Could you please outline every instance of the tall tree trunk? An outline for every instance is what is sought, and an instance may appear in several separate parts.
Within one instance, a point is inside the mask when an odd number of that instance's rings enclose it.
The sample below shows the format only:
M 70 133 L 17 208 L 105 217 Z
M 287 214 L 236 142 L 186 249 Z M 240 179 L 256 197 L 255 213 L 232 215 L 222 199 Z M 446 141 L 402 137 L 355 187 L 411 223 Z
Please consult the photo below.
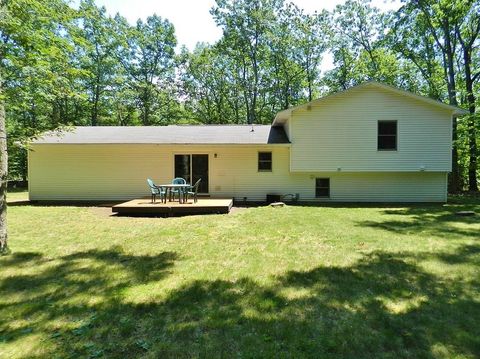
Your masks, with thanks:
M 458 141 L 457 124 L 457 118 L 454 117 L 452 121 L 452 144 L 453 142 L 452 151 L 452 171 L 450 176 L 449 191 L 451 193 L 458 193 L 461 188 L 461 178 L 459 165 L 458 160 L 458 154 L 457 145 Z
M 470 69 L 470 65 L 465 64 L 466 80 L 467 99 L 469 107 L 470 114 L 468 120 L 468 129 L 469 151 L 470 158 L 469 161 L 468 179 L 469 187 L 469 191 L 476 192 L 478 191 L 477 174 L 477 150 L 476 133 L 476 129 L 475 98 L 473 91 L 473 82 L 471 76 Z
M 313 90 L 312 81 L 312 77 L 310 73 L 310 70 L 308 70 L 307 73 L 308 92 L 308 100 L 310 103 L 313 99 Z
M 449 99 L 449 105 L 458 106 L 456 94 L 455 68 L 454 49 L 452 46 L 449 23 L 445 22 L 443 30 L 445 38 L 444 53 L 446 57 L 447 80 L 447 84 Z M 452 151 L 452 170 L 450 184 L 450 192 L 455 193 L 459 192 L 461 189 L 461 178 L 458 160 L 458 154 L 457 143 L 458 139 L 457 126 L 457 119 L 453 117 L 452 126 L 452 140 L 453 144 Z
M 2 69 L 0 69 L 0 254 L 8 253 L 8 244 L 7 221 L 7 204 L 6 200 L 7 184 L 8 162 L 6 131 L 5 110 L 3 98 L 4 95 L 3 90 L 3 76 Z M 5 59 L 5 47 L 6 39 L 2 35 L 0 50 L 0 59 Z M 0 16 L 4 16 L 4 10 L 6 13 L 6 2 L 0 0 Z
M 6 134 L 5 113 L 4 104 L 2 100 L 0 100 L 0 182 L 1 180 L 0 187 L 0 254 L 8 252 L 7 233 L 7 204 L 6 200 L 7 184 L 8 159 Z M 1 78 L 0 81 L 1 84 Z
M 475 120 L 476 118 L 474 113 L 469 116 L 468 124 L 469 140 L 469 152 L 470 156 L 469 165 L 468 175 L 469 185 L 469 191 L 474 192 L 479 192 L 477 177 L 477 150 L 476 135 L 476 131 L 475 127 L 476 125 Z
M 452 36 L 452 24 L 450 20 L 448 12 L 443 12 L 440 22 L 441 22 L 442 40 L 437 33 L 438 28 L 431 22 L 431 15 L 427 8 L 430 3 L 423 1 L 412 2 L 415 6 L 419 6 L 425 18 L 429 31 L 433 36 L 438 47 L 442 51 L 443 67 L 448 90 L 449 102 L 450 105 L 457 106 L 455 74 L 455 36 Z M 458 155 L 457 144 L 458 140 L 457 125 L 457 119 L 453 117 L 452 126 L 452 171 L 449 177 L 449 192 L 454 193 L 459 192 L 461 188 L 461 178 L 458 160 Z
M 251 108 L 251 116 L 250 123 L 253 124 L 253 123 L 257 123 L 257 107 L 258 87 L 259 78 L 258 73 L 258 66 L 255 57 L 253 69 L 254 73 L 254 77 L 253 92 Z
M 460 42 L 463 54 L 463 60 L 464 76 L 466 93 L 466 97 L 468 105 L 468 109 L 470 114 L 468 118 L 468 131 L 469 153 L 468 184 L 469 191 L 476 192 L 478 191 L 477 174 L 477 152 L 476 129 L 476 100 L 473 87 L 475 78 L 472 74 L 472 48 L 480 30 L 480 24 L 479 22 L 475 33 L 469 41 L 465 41 L 462 37 L 460 29 L 457 26 L 456 30 L 457 36 Z
M 147 88 L 148 85 L 145 85 L 144 90 L 143 88 L 142 105 L 143 109 L 141 114 L 143 127 L 144 126 L 149 126 L 150 124 L 150 95 Z
M 91 115 L 91 126 L 97 126 L 98 124 L 98 110 L 100 98 L 100 86 L 99 81 L 97 76 L 97 82 L 95 86 L 93 102 L 93 105 Z

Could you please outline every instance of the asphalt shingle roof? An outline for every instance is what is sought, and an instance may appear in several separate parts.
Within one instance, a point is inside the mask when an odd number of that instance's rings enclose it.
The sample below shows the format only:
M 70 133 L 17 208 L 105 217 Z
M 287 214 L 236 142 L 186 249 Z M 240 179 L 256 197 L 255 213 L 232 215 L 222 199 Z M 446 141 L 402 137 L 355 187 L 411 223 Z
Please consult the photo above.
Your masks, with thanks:
M 260 125 L 254 125 L 252 130 L 252 125 L 170 125 L 168 126 L 80 126 L 67 131 L 47 133 L 32 142 L 36 144 L 159 144 L 284 144 L 289 142 L 282 126 Z

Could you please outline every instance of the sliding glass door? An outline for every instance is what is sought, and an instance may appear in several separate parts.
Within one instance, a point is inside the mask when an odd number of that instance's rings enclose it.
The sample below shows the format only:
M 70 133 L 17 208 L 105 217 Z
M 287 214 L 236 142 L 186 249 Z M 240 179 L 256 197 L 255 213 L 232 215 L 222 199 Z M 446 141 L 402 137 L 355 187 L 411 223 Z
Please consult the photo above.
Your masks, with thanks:
M 199 193 L 208 193 L 208 154 L 176 154 L 174 166 L 175 166 L 175 177 L 181 177 L 185 179 L 189 183 L 194 184 L 198 179 L 202 179 L 201 180 L 199 188 Z
M 208 155 L 204 154 L 192 154 L 191 164 L 192 184 L 193 184 L 199 179 L 201 179 L 199 190 L 200 193 L 208 193 Z
M 191 183 L 190 171 L 191 165 L 191 155 L 186 155 L 183 154 L 179 155 L 175 155 L 175 171 L 174 176 L 183 178 L 188 182 L 186 183 Z

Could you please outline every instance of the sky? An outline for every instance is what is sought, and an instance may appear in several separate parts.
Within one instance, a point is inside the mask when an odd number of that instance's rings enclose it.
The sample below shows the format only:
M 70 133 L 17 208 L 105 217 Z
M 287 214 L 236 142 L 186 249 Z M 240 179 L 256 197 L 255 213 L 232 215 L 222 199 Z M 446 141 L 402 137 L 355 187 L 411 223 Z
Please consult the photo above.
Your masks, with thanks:
M 105 6 L 109 14 L 113 16 L 118 12 L 133 25 L 139 18 L 143 19 L 155 13 L 160 16 L 169 20 L 174 26 L 179 48 L 183 45 L 192 50 L 198 42 L 204 42 L 213 43 L 221 37 L 222 33 L 221 29 L 217 27 L 209 11 L 215 4 L 215 0 L 96 0 L 97 6 Z M 332 10 L 337 4 L 345 2 L 342 0 L 290 0 L 300 8 L 304 9 L 306 13 L 311 13 L 325 9 Z M 372 0 L 373 5 L 383 10 L 397 9 L 399 6 L 399 0 Z M 324 72 L 333 66 L 332 60 L 328 53 L 325 57 L 321 67 Z M 79 0 L 73 0 L 73 4 L 78 4 Z

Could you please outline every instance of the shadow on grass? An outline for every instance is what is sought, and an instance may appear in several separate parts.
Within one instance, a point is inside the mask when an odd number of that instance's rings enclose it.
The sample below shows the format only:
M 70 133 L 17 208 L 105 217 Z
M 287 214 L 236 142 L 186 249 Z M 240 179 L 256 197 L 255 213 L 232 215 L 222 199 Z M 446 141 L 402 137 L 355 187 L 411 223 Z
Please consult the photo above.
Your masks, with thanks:
M 188 282 L 169 293 L 158 292 L 164 299 L 141 299 L 138 304 L 125 299 L 124 290 L 167 278 L 177 257 L 175 253 L 166 252 L 151 256 L 129 255 L 116 248 L 110 250 L 80 252 L 52 260 L 35 253 L 17 254 L 1 260 L 1 264 L 22 270 L 26 266 L 38 266 L 38 273 L 28 275 L 13 275 L 0 281 L 1 303 L 0 312 L 3 318 L 11 318 L 10 313 L 29 320 L 28 324 L 14 325 L 5 320 L 0 326 L 0 339 L 11 344 L 25 335 L 38 334 L 53 344 L 46 356 L 65 357 L 110 357 L 117 358 L 147 356 L 154 357 L 319 357 L 333 358 L 410 357 L 432 357 L 461 355 L 475 357 L 480 355 L 480 281 L 478 277 L 447 281 L 423 270 L 414 263 L 421 257 L 408 253 L 392 255 L 382 252 L 371 254 L 349 267 L 318 267 L 306 272 L 291 271 L 272 279 L 268 284 L 260 284 L 248 277 L 233 281 L 207 280 Z M 446 253 L 431 256 L 447 262 L 461 260 L 467 264 L 478 264 L 479 246 L 464 246 L 450 259 Z
M 358 226 L 365 226 L 389 231 L 402 234 L 415 233 L 422 233 L 439 236 L 445 238 L 461 237 L 480 238 L 479 229 L 468 225 L 480 224 L 480 214 L 469 217 L 458 216 L 455 213 L 459 211 L 474 211 L 479 212 L 480 208 L 479 202 L 463 203 L 438 206 L 413 206 L 405 208 L 393 209 L 386 209 L 381 212 L 388 216 L 378 221 L 362 221 L 357 223 Z
M 93 250 L 75 253 L 58 258 L 45 258 L 42 254 L 32 252 L 16 253 L 0 258 L 0 266 L 19 273 L 4 277 L 0 282 L 0 317 L 12 319 L 8 321 L 0 321 L 0 342 L 12 342 L 23 336 L 35 333 L 54 338 L 64 330 L 76 337 L 88 328 L 95 313 L 111 306 L 121 298 L 122 291 L 132 286 L 162 280 L 167 274 L 177 258 L 175 253 L 165 252 L 155 255 L 132 255 L 124 253 L 116 247 L 109 250 Z M 59 320 L 74 326 L 70 331 L 55 324 Z M 28 320 L 28 324 L 17 324 L 16 320 Z M 27 274 L 24 271 L 29 268 L 36 268 Z M 105 320 L 110 321 L 107 308 Z
M 451 264 L 459 264 L 467 262 L 475 265 L 480 267 L 480 244 L 476 244 L 474 245 L 465 245 L 461 246 L 457 249 L 455 253 L 441 253 L 437 255 L 438 258 L 446 263 Z

